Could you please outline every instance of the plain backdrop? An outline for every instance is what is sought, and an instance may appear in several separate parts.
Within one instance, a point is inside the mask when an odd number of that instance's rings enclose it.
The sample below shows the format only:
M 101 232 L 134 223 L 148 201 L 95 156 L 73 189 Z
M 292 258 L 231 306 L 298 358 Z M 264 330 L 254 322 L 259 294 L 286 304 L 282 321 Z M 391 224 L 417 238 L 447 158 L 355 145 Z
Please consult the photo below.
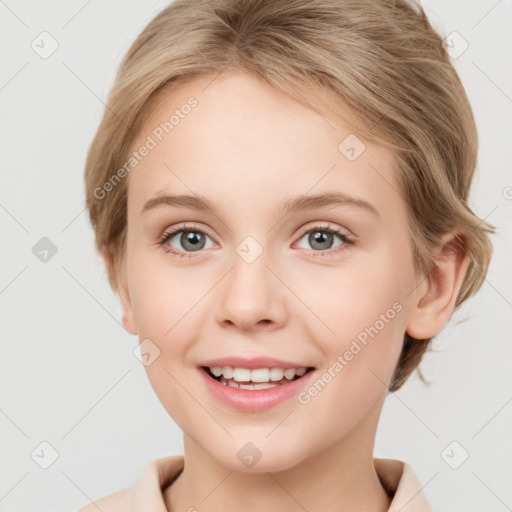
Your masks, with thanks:
M 122 328 L 119 301 L 109 288 L 103 264 L 94 249 L 93 233 L 84 207 L 83 169 L 86 153 L 102 115 L 107 94 L 121 58 L 141 30 L 168 2 L 124 0 L 21 1 L 0 1 L 1 73 L 1 162 L 0 219 L 2 231 L 0 287 L 1 318 L 0 399 L 1 458 L 0 473 L 0 510 L 6 512 L 50 511 L 65 512 L 133 484 L 146 464 L 158 457 L 183 453 L 182 435 L 153 392 L 142 365 L 133 353 L 138 340 Z M 456 312 L 421 365 L 431 384 L 426 387 L 415 374 L 400 391 L 387 397 L 377 435 L 375 456 L 403 459 L 413 466 L 435 511 L 503 511 L 512 509 L 512 338 L 512 57 L 512 3 L 508 0 L 440 0 L 424 2 L 429 18 L 448 39 L 455 64 L 473 106 L 480 137 L 479 161 L 470 204 L 478 215 L 498 227 L 492 264 L 480 292 Z M 47 52 L 57 43 L 55 51 L 44 59 L 34 47 L 43 36 Z M 41 261 L 38 243 L 47 248 L 47 261 Z

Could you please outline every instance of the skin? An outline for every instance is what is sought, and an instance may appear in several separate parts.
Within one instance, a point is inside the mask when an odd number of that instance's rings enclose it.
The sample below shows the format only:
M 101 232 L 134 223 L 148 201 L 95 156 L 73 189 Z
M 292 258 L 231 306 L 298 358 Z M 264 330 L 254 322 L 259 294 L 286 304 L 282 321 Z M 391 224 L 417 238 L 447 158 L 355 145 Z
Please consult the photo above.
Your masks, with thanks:
M 164 407 L 184 432 L 185 469 L 163 493 L 168 510 L 186 510 L 195 505 L 200 511 L 294 511 L 299 510 L 386 511 L 390 503 L 373 465 L 373 450 L 378 421 L 406 331 L 419 340 L 435 336 L 449 319 L 468 263 L 466 256 L 446 248 L 436 254 L 437 269 L 427 278 L 414 272 L 406 205 L 398 192 L 393 154 L 364 140 L 367 149 L 352 163 L 337 148 L 351 132 L 347 119 L 333 119 L 240 71 L 190 81 L 163 98 L 133 143 L 137 149 L 156 126 L 194 95 L 199 104 L 129 174 L 127 252 L 117 269 L 125 329 L 142 340 L 149 338 L 160 350 L 160 356 L 146 368 L 150 382 Z M 217 401 L 204 385 L 196 365 L 205 360 L 229 355 L 247 357 L 262 355 L 307 363 L 321 376 L 365 328 L 372 325 L 398 301 L 403 309 L 305 406 L 294 397 L 262 412 L 240 412 Z M 335 191 L 365 199 L 377 209 L 379 215 L 348 204 L 280 215 L 279 211 L 286 199 L 302 194 L 316 194 Z M 144 203 L 162 192 L 206 196 L 218 209 L 202 211 L 162 206 L 142 214 Z M 190 232 L 199 227 L 207 233 L 204 248 L 196 252 L 180 243 L 181 232 L 163 246 L 157 244 L 161 234 L 186 223 Z M 307 237 L 321 223 L 353 237 L 354 244 L 346 244 L 335 235 L 323 248 Z M 264 250 L 250 265 L 235 251 L 242 240 L 250 234 Z M 238 459 L 237 452 L 250 440 L 262 453 L 262 458 L 249 469 Z M 165 250 L 167 246 L 192 257 L 181 258 Z

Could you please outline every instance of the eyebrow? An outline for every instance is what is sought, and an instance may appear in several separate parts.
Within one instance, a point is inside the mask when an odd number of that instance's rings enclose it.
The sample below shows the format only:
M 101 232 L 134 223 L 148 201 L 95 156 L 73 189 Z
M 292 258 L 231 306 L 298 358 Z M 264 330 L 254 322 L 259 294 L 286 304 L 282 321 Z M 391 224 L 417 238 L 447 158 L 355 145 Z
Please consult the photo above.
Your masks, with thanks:
M 361 198 L 353 197 L 341 192 L 331 193 L 313 195 L 302 195 L 290 198 L 284 202 L 280 213 L 285 214 L 292 212 L 311 210 L 329 206 L 348 205 L 354 206 L 367 211 L 380 218 L 378 210 L 370 203 Z M 192 209 L 200 211 L 208 210 L 215 211 L 217 208 L 211 201 L 204 197 L 197 195 L 171 195 L 163 194 L 150 199 L 143 206 L 142 213 L 149 211 L 161 206 Z

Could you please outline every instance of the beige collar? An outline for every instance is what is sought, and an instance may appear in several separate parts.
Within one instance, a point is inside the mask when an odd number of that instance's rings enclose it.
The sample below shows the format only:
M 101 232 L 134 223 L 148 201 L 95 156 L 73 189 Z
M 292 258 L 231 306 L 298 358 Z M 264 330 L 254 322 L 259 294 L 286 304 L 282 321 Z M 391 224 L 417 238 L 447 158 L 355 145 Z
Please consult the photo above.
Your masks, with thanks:
M 388 512 L 433 512 L 425 496 L 421 485 L 412 467 L 402 461 L 393 459 L 375 458 L 374 463 L 376 471 L 384 487 L 393 498 Z M 179 474 L 182 470 L 184 465 L 184 455 L 163 457 L 154 460 L 146 466 L 143 472 L 132 488 L 131 498 L 132 512 L 167 512 L 163 499 L 162 490 L 170 484 Z

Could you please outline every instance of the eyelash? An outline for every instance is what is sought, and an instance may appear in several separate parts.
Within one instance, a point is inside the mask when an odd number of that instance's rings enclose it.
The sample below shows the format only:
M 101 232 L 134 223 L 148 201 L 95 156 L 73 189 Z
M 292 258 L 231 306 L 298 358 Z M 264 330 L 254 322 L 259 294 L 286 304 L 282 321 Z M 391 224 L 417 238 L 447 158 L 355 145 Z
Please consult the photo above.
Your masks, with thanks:
M 325 257 L 346 250 L 346 246 L 354 245 L 354 240 L 348 235 L 335 228 L 319 225 L 315 225 L 301 231 L 299 238 L 299 240 L 306 234 L 313 231 L 319 231 L 328 233 L 339 236 L 343 243 L 344 244 L 334 250 L 314 251 L 312 249 L 313 257 Z M 168 246 L 163 246 L 177 234 L 183 232 L 197 232 L 209 236 L 205 231 L 197 227 L 184 225 L 173 230 L 164 232 L 158 240 L 158 245 L 163 247 L 166 253 L 171 253 L 176 256 L 182 258 L 188 258 L 193 257 L 194 252 L 178 251 Z

